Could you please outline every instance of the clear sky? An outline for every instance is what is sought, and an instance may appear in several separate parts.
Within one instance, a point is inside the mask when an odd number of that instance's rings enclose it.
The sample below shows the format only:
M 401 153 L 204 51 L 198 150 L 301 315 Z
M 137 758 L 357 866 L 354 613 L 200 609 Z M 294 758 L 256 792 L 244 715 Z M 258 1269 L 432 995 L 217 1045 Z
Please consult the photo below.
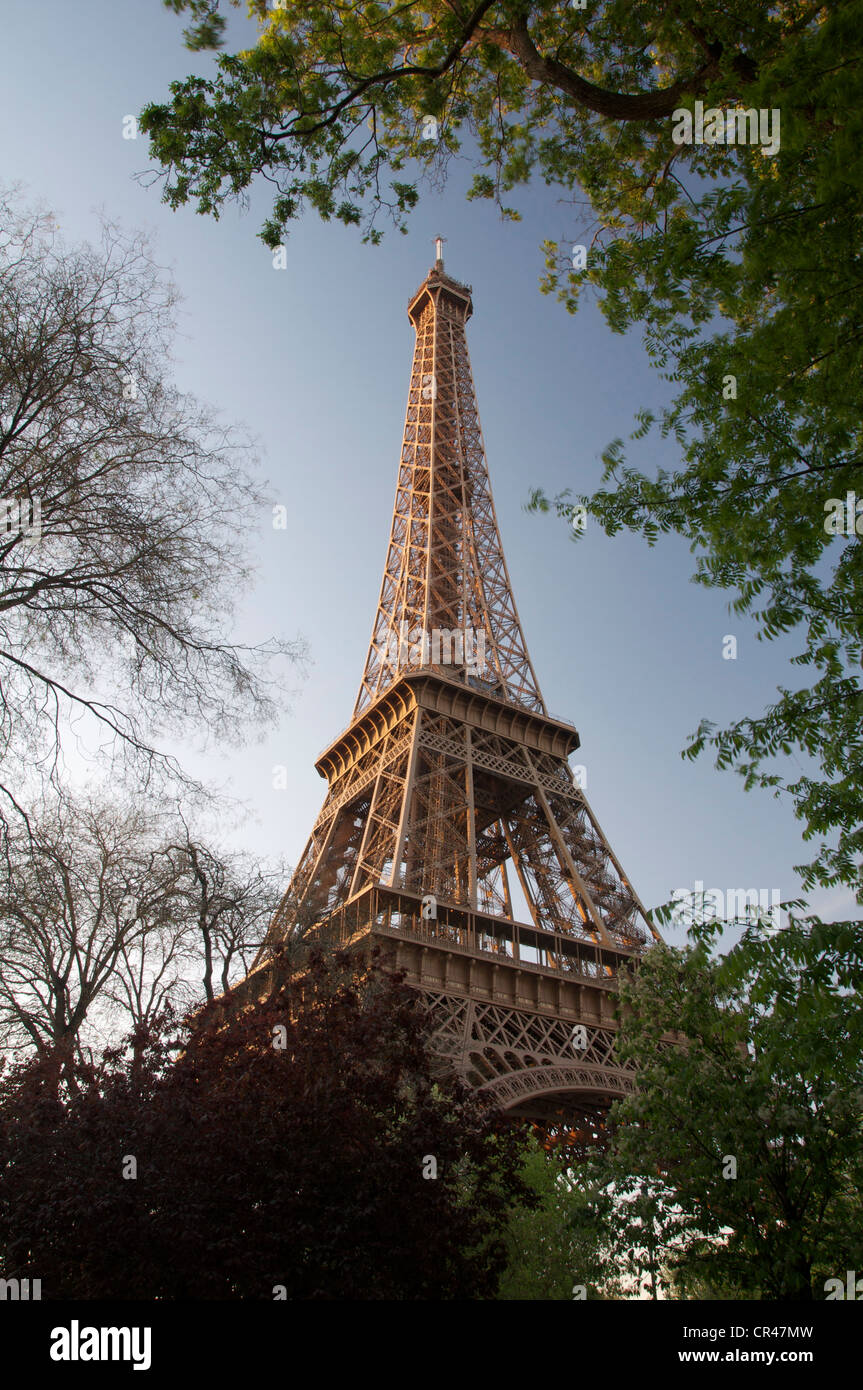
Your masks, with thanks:
M 446 190 L 426 192 L 407 237 L 389 233 L 379 249 L 362 245 L 359 232 L 308 217 L 290 235 L 286 270 L 276 270 L 257 236 L 267 203 L 256 197 L 249 213 L 229 210 L 218 223 L 187 210 L 173 213 L 133 176 L 149 167 L 146 139 L 123 139 L 123 118 L 167 94 L 169 81 L 211 68 L 212 55 L 192 55 L 181 46 L 182 22 L 155 0 L 41 0 L 41 4 L 8 6 L 2 20 L 0 174 L 53 207 L 68 240 L 97 239 L 100 209 L 129 228 L 148 227 L 183 296 L 176 374 L 179 386 L 217 405 L 226 420 L 244 420 L 260 440 L 274 499 L 288 507 L 288 529 L 275 532 L 265 511 L 255 541 L 257 584 L 240 611 L 237 639 L 252 642 L 274 633 L 307 638 L 312 661 L 285 720 L 261 743 L 229 755 L 178 749 L 189 769 L 225 784 L 250 808 L 246 822 L 221 826 L 224 841 L 296 863 L 326 791 L 313 758 L 349 720 L 368 644 L 390 523 L 414 336 L 405 305 L 433 263 L 435 233 L 444 234 L 446 270 L 473 287 L 474 309 L 468 336 L 496 508 L 522 624 L 548 709 L 576 722 L 583 745 L 572 761 L 587 767 L 587 795 L 628 876 L 649 907 L 701 879 L 706 888 L 779 890 L 784 900 L 800 891 L 791 865 L 811 857 L 789 807 L 713 768 L 708 757 L 684 762 L 678 753 L 703 715 L 719 723 L 763 709 L 780 683 L 795 683 L 786 661 L 795 643 L 757 643 L 751 625 L 728 614 L 728 597 L 690 583 L 694 560 L 681 540 L 665 537 L 654 550 L 626 533 L 609 540 L 596 528 L 575 544 L 561 521 L 524 512 L 530 487 L 588 489 L 600 480 L 600 452 L 612 438 L 629 434 L 636 408 L 661 402 L 666 387 L 649 367 L 638 338 L 614 336 L 591 305 L 574 317 L 538 290 L 544 236 L 568 245 L 576 239 L 577 215 L 554 191 L 537 184 L 516 196 L 523 221 L 503 224 L 491 204 L 465 202 L 468 162 L 458 165 Z M 655 443 L 629 445 L 629 457 L 644 467 L 661 461 Z M 850 911 L 852 898 L 816 896 L 811 903 L 829 915 Z M 738 660 L 722 660 L 724 635 L 738 637 Z M 288 789 L 273 789 L 274 765 L 288 768 Z M 661 460 L 674 466 L 674 445 L 663 444 Z

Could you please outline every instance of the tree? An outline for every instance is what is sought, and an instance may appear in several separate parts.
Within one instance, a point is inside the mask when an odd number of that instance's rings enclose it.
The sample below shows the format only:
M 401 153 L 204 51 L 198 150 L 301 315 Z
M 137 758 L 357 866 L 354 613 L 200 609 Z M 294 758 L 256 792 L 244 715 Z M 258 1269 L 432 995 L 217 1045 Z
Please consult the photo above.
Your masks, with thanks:
M 524 1164 L 524 1179 L 540 1201 L 531 1206 L 515 1208 L 510 1219 L 508 1238 L 509 1261 L 497 1297 L 509 1300 L 618 1300 L 688 1297 L 696 1284 L 690 1257 L 705 1244 L 694 1212 L 684 1210 L 671 1183 L 655 1173 L 634 1173 L 613 1151 L 595 1152 L 574 1160 L 571 1153 L 549 1152 L 534 1144 Z M 718 1296 L 714 1288 L 707 1296 Z
M 499 1286 L 498 1298 L 508 1301 L 559 1301 L 573 1299 L 581 1285 L 589 1298 L 603 1298 L 608 1273 L 602 1248 L 604 1229 L 590 1207 L 582 1177 L 588 1165 L 583 1162 L 575 1171 L 567 1165 L 567 1155 L 554 1150 L 549 1152 L 533 1140 L 522 1169 L 524 1181 L 535 1196 L 533 1204 L 517 1206 L 511 1214 L 507 1234 L 508 1263 Z
M 482 0 L 469 6 L 436 0 L 422 6 L 386 5 L 374 0 L 336 6 L 283 0 L 276 6 L 253 0 L 248 9 L 262 21 L 258 42 L 251 51 L 219 57 L 217 77 L 172 83 L 172 103 L 148 105 L 141 118 L 166 177 L 166 196 L 173 206 L 195 199 L 201 212 L 217 214 L 225 201 L 241 197 L 259 173 L 276 184 L 273 212 L 262 237 L 274 247 L 307 201 L 323 217 L 361 224 L 365 212 L 373 241 L 375 212 L 389 206 L 398 224 L 417 201 L 417 184 L 394 180 L 385 193 L 382 178 L 415 160 L 427 165 L 459 149 L 459 132 L 474 136 L 477 173 L 470 196 L 495 198 L 528 180 L 533 171 L 570 189 L 578 182 L 591 194 L 606 186 L 610 200 L 643 194 L 664 209 L 676 188 L 665 165 L 678 148 L 672 141 L 671 118 L 682 103 L 718 91 L 725 97 L 753 86 L 800 33 L 810 33 L 820 10 L 793 6 L 720 8 L 689 3 L 638 11 L 618 3 L 574 6 L 562 0 Z M 225 42 L 225 10 L 218 0 L 162 0 L 169 9 L 193 16 L 185 39 L 191 48 L 218 48 Z M 643 189 L 630 187 L 642 164 L 652 176 Z
M 458 1083 L 435 1081 L 427 1045 L 430 1026 L 415 993 L 374 964 L 356 972 L 344 956 L 327 960 L 317 955 L 305 977 L 306 1004 L 298 1008 L 297 983 L 227 1020 L 217 1009 L 199 1019 L 194 1032 L 150 1038 L 145 1068 L 136 1074 L 119 1054 L 86 1076 L 80 1093 L 59 1101 L 46 1094 L 38 1066 L 5 1082 L 0 1106 L 0 1250 L 6 1277 L 41 1277 L 43 1298 L 449 1299 L 490 1297 L 505 1261 L 503 1234 L 508 1208 L 528 1196 L 518 1174 L 524 1145 L 516 1128 L 500 1128 L 496 1117 Z
M 93 1024 L 94 1011 L 108 1000 L 135 959 L 144 960 L 163 931 L 162 962 L 145 1005 L 148 972 L 142 970 L 127 998 L 140 1023 L 158 1010 L 166 996 L 166 974 L 177 955 L 177 929 L 170 919 L 175 902 L 176 876 L 169 859 L 153 844 L 152 829 L 142 812 L 86 801 L 74 804 L 67 799 L 10 826 L 4 842 L 0 894 L 0 1030 L 10 1051 L 31 1050 L 49 1066 L 55 1084 L 74 1082 L 85 1026 Z
M 695 1236 L 691 1214 L 683 1209 L 672 1186 L 654 1173 L 632 1173 L 611 1154 L 599 1157 L 576 1175 L 573 1184 L 576 1199 L 571 1205 L 570 1224 L 575 1232 L 586 1231 L 597 1243 L 597 1257 L 601 1265 L 596 1288 L 601 1297 L 623 1299 L 673 1297 L 675 1267 L 684 1264 Z
M 268 871 L 249 855 L 217 848 L 202 842 L 183 822 L 183 834 L 179 841 L 165 847 L 176 869 L 178 890 L 182 897 L 180 913 L 187 941 L 191 930 L 197 950 L 203 957 L 202 984 L 205 1000 L 214 1000 L 214 979 L 220 993 L 225 994 L 236 981 L 238 972 L 248 973 L 281 896 L 280 887 L 288 876 L 284 864 Z
M 249 8 L 261 18 L 261 35 L 251 51 L 219 57 L 215 76 L 173 83 L 171 102 L 150 104 L 141 116 L 172 207 L 191 201 L 213 216 L 261 177 L 275 186 L 273 206 L 261 239 L 275 247 L 306 206 L 380 237 L 375 218 L 385 208 L 402 229 L 424 175 L 444 176 L 450 157 L 464 148 L 476 171 L 470 196 L 495 199 L 505 216 L 504 197 L 537 176 L 583 207 L 566 250 L 547 242 L 545 292 L 556 292 L 573 313 L 589 288 L 617 333 L 640 324 L 650 358 L 678 389 L 667 409 L 638 411 L 637 438 L 655 425 L 683 451 L 683 467 L 650 476 L 627 464 L 620 439 L 606 450 L 604 484 L 594 495 L 558 495 L 556 509 L 569 520 L 581 505 L 612 535 L 625 525 L 653 542 L 670 529 L 686 537 L 698 555 L 696 579 L 732 590 L 735 612 L 752 614 L 760 639 L 799 630 L 802 646 L 795 662 L 814 677 L 809 685 L 789 684 L 767 711 L 718 731 L 704 720 L 687 747 L 691 757 L 712 744 L 719 765 L 791 799 L 807 838 L 820 838 L 815 860 L 801 869 L 806 886 L 847 883 L 863 893 L 863 719 L 863 593 L 860 347 L 863 297 L 859 266 L 862 206 L 857 154 L 863 135 L 860 71 L 863 52 L 863 3 L 768 3 L 629 5 L 617 0 L 481 0 L 477 3 L 323 5 L 287 0 L 272 9 L 261 0 Z M 191 14 L 190 45 L 217 46 L 224 40 L 225 7 L 216 0 L 164 0 L 172 10 Z M 787 783 L 774 771 L 773 756 L 797 748 L 816 761 L 814 769 Z M 533 506 L 551 505 L 538 487 Z
M 172 810 L 162 813 L 94 796 L 57 799 L 12 827 L 5 840 L 0 878 L 0 1035 L 12 1053 L 33 1051 L 43 1059 L 55 1058 L 57 1077 L 74 1077 L 73 1060 L 101 1034 L 116 1038 L 131 1028 L 142 1041 L 168 1006 L 176 1013 L 214 998 L 213 982 L 223 994 L 247 971 L 278 898 L 283 869 L 269 870 L 249 856 L 216 848 Z
M 863 1167 L 863 1015 L 858 998 L 863 972 L 863 935 L 859 928 L 806 923 L 792 918 L 781 943 L 752 926 L 724 958 L 712 956 L 716 924 L 695 927 L 689 947 L 679 950 L 658 946 L 621 982 L 621 1057 L 634 1060 L 639 1072 L 639 1093 L 615 1104 L 613 1118 L 618 1125 L 613 1154 L 621 1173 L 658 1175 L 671 1191 L 685 1219 L 685 1240 L 677 1249 L 665 1238 L 657 1250 L 678 1286 L 734 1288 L 744 1297 L 807 1300 L 823 1296 L 824 1280 L 851 1266 L 863 1235 L 863 1216 L 859 1196 Z
M 725 958 L 712 959 L 710 947 L 721 928 L 715 921 L 695 921 L 687 951 L 657 947 L 622 985 L 620 1054 L 636 1061 L 640 1091 L 613 1108 L 611 1147 L 574 1165 L 534 1152 L 526 1165 L 526 1178 L 541 1197 L 538 1208 L 514 1212 L 510 1225 L 510 1261 L 501 1289 L 501 1297 L 566 1298 L 568 1280 L 582 1298 L 805 1299 L 824 1296 L 826 1280 L 853 1268 L 863 1231 L 860 1180 L 863 1167 L 863 1014 L 859 1002 L 863 936 L 853 929 L 792 921 L 781 947 L 751 924 L 742 942 Z
M 6 509 L 0 543 L 0 797 L 21 811 L 21 791 L 39 768 L 58 783 L 62 731 L 73 714 L 81 749 L 90 735 L 129 757 L 146 776 L 175 765 L 155 750 L 152 734 L 193 723 L 221 739 L 238 739 L 249 722 L 267 721 L 279 706 L 268 661 L 298 655 L 300 648 L 277 640 L 252 650 L 233 644 L 228 635 L 234 600 L 249 578 L 243 540 L 263 500 L 246 463 L 250 448 L 238 429 L 221 427 L 207 409 L 171 385 L 168 357 L 174 296 L 140 235 L 127 236 L 106 223 L 100 248 L 64 246 L 50 215 L 28 211 L 9 193 L 0 195 L 0 494 Z

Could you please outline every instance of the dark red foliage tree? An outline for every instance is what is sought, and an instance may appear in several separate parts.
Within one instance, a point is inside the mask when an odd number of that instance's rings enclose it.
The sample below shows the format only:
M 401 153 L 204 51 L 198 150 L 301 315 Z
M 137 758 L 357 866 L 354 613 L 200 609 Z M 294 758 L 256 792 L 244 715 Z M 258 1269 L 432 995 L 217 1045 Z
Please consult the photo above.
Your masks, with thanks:
M 38 1063 L 0 1081 L 0 1260 L 4 1277 L 41 1278 L 43 1298 L 195 1299 L 440 1299 L 493 1297 L 506 1258 L 503 1237 L 508 1209 L 527 1196 L 518 1174 L 524 1150 L 522 1136 L 455 1082 L 435 1080 L 428 1048 L 429 1023 L 412 991 L 374 962 L 357 972 L 342 958 L 311 960 L 301 1008 L 295 983 L 228 1021 L 213 1007 L 172 1040 L 169 1020 L 131 1051 L 111 1054 L 79 1079 L 79 1090 L 59 1097 Z

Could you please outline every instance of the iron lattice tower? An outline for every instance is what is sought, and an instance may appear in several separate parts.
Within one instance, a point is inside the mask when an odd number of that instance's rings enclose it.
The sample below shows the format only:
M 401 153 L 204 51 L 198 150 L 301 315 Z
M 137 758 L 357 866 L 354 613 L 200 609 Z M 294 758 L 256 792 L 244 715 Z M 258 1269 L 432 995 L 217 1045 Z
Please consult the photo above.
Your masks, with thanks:
M 390 539 L 371 640 L 351 723 L 316 760 L 329 790 L 308 842 L 245 985 L 260 997 L 272 987 L 272 952 L 300 929 L 331 945 L 383 945 L 433 1012 L 440 1058 L 507 1111 L 546 1124 L 560 1119 L 594 1126 L 613 1098 L 633 1090 L 633 1074 L 613 1057 L 616 972 L 657 936 L 566 761 L 580 743 L 574 726 L 548 714 L 526 647 L 507 572 L 488 477 L 465 332 L 472 310 L 471 289 L 445 274 L 438 240 L 436 263 L 407 307 L 416 338 Z M 517 879 L 526 908 L 516 920 L 511 889 Z

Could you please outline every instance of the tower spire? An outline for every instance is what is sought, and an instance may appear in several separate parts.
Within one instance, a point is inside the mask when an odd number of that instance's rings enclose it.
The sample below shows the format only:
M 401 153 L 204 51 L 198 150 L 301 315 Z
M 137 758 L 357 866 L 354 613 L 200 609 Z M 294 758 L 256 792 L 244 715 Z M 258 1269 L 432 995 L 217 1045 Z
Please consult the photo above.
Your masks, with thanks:
M 503 553 L 490 485 L 464 327 L 472 312 L 472 289 L 444 273 L 440 259 L 407 305 L 415 333 L 415 346 L 387 558 L 368 653 L 354 711 L 355 717 L 382 695 L 406 670 L 422 667 L 444 668 L 447 677 L 524 708 L 545 713 L 543 700 L 522 632 Z

